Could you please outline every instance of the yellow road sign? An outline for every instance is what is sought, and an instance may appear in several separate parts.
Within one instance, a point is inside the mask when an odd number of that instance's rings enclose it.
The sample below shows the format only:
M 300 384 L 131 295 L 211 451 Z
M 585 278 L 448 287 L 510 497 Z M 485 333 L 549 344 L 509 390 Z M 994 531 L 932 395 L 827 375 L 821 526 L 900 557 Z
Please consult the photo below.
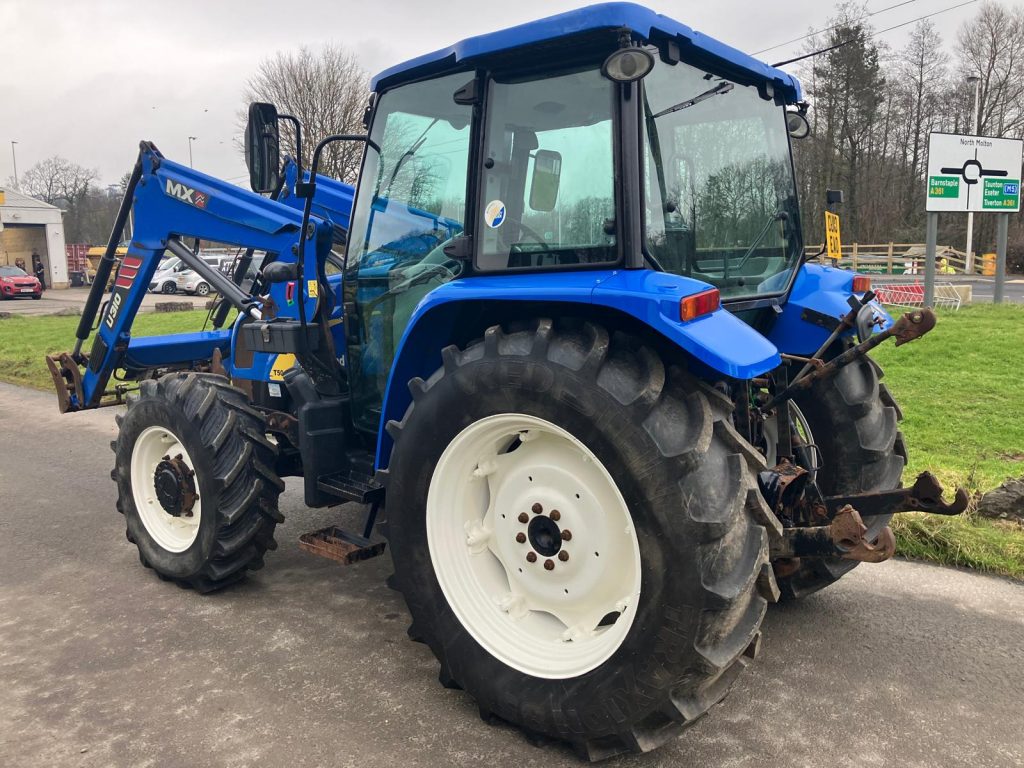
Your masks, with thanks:
M 838 215 L 829 211 L 825 211 L 825 224 L 826 246 L 827 255 L 829 259 L 838 260 L 842 257 L 842 253 L 840 229 L 840 220 Z

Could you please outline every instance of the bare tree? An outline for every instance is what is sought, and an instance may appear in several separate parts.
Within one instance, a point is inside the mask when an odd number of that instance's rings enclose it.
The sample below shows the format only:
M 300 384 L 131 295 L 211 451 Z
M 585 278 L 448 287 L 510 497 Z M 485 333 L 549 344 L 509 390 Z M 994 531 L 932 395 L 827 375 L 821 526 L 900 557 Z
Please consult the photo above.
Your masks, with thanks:
M 83 167 L 60 156 L 53 156 L 32 166 L 21 176 L 21 185 L 22 191 L 47 203 L 61 207 L 66 211 L 65 220 L 66 237 L 72 242 L 81 237 L 84 212 L 88 205 L 93 183 L 98 179 L 97 170 Z
M 1011 10 L 993 2 L 985 2 L 975 17 L 961 27 L 957 38 L 962 76 L 977 75 L 981 77 L 980 90 L 979 134 L 999 136 L 1018 135 L 1024 127 L 1024 8 L 1018 7 Z
M 244 96 L 246 102 L 259 101 L 274 103 L 280 111 L 296 116 L 303 125 L 303 166 L 307 168 L 317 141 L 331 134 L 363 132 L 362 122 L 369 91 L 369 78 L 354 54 L 340 46 L 328 45 L 316 52 L 304 47 L 296 53 L 280 52 L 260 63 L 254 76 L 249 80 Z M 325 149 L 321 156 L 320 173 L 352 183 L 357 176 L 363 147 L 357 142 L 336 142 Z M 293 157 L 297 156 L 294 132 L 289 121 L 281 121 L 283 149 Z

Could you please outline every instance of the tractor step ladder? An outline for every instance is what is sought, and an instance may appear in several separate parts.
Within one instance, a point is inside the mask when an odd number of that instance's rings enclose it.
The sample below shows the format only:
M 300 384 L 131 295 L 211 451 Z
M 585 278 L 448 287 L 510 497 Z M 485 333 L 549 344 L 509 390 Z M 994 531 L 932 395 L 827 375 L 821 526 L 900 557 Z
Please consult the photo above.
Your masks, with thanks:
M 336 526 L 332 526 L 300 536 L 299 546 L 308 552 L 337 561 L 344 565 L 348 565 L 378 556 L 384 552 L 386 544 L 383 540 L 371 536 L 378 509 L 385 489 L 370 476 L 353 470 L 335 472 L 318 478 L 317 485 L 320 490 L 335 496 L 342 500 L 371 505 L 368 511 L 363 535 L 354 534 Z

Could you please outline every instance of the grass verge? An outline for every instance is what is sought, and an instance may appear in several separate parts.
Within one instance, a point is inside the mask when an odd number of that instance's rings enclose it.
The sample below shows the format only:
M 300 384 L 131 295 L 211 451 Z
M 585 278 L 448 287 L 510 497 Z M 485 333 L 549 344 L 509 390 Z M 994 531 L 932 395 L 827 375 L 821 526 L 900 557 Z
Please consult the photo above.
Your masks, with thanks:
M 1006 305 L 970 305 L 958 311 L 940 312 L 937 327 L 924 338 L 898 348 L 891 344 L 880 345 L 872 354 L 886 372 L 886 383 L 902 407 L 909 460 L 904 479 L 908 484 L 924 469 L 932 470 L 949 491 L 959 484 L 976 496 L 995 487 L 1009 477 L 1024 476 L 1024 411 L 1021 383 L 1024 372 L 1024 306 Z M 898 553 L 907 557 L 972 568 L 1024 580 L 1024 529 L 1019 524 L 981 518 L 972 512 L 957 518 L 917 514 L 896 515 L 892 526 L 897 538 Z
M 72 316 L 40 316 L 32 317 L 14 316 L 0 321 L 0 381 L 45 390 L 52 390 L 53 384 L 44 360 L 45 355 L 68 351 L 73 348 L 79 318 Z M 205 309 L 178 313 L 140 313 L 135 319 L 132 330 L 133 336 L 149 336 L 200 330 L 208 313 Z M 91 341 L 84 346 L 87 351 L 91 345 Z

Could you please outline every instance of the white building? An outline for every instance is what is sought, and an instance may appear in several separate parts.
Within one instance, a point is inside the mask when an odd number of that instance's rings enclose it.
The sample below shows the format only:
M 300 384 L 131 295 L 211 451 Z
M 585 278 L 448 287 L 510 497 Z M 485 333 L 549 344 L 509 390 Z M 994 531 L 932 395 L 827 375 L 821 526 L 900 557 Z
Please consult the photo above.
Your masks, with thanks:
M 32 273 L 33 254 L 39 254 L 45 270 L 47 287 L 64 288 L 68 287 L 68 271 L 61 209 L 25 195 L 15 190 L 0 189 L 0 265 L 17 265 Z

